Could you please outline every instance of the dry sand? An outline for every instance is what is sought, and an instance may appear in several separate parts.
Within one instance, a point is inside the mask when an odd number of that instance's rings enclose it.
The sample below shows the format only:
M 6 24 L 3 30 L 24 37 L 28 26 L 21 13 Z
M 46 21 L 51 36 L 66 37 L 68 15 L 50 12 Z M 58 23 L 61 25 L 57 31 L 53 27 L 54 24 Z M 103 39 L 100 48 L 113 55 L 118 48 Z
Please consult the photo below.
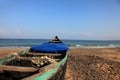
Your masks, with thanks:
M 120 48 L 72 48 L 71 47 L 70 52 L 67 65 L 67 69 L 65 77 L 66 77 L 66 80 L 120 80 Z M 7 48 L 3 49 L 0 49 L 0 58 L 1 58 L 5 57 L 10 56 L 11 53 L 14 52 L 19 52 L 23 50 L 25 50 L 25 48 Z
M 0 48 L 0 58 L 5 58 L 3 57 L 11 56 L 12 53 L 18 53 L 26 49 L 27 48 L 24 48 L 20 47 L 22 48 Z
M 67 67 L 66 76 L 66 80 L 120 80 L 120 48 L 71 48 L 71 53 L 69 55 Z

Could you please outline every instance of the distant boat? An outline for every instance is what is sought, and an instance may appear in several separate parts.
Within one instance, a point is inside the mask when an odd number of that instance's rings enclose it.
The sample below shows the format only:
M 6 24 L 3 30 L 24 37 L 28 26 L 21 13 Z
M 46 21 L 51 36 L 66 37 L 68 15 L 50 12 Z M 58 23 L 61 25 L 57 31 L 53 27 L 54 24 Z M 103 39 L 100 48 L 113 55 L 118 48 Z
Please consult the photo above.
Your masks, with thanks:
M 57 36 L 55 38 L 50 41 L 37 46 L 34 46 L 29 49 L 28 49 L 17 54 L 13 54 L 9 57 L 1 59 L 0 60 L 0 80 L 64 80 L 64 76 L 66 71 L 66 67 L 68 55 L 67 53 L 69 49 Z

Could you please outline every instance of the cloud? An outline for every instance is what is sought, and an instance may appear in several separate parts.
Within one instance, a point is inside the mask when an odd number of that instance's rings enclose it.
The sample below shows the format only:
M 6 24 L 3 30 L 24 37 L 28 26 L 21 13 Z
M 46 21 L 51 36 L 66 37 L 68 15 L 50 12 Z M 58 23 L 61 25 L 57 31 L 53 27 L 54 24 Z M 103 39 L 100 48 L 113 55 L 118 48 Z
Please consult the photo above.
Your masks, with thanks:
M 7 33 L 7 30 L 3 28 L 0 28 L 0 35 L 3 35 Z
M 16 31 L 15 35 L 16 33 L 16 35 L 20 35 L 22 32 L 20 28 L 17 28 Z
M 0 27 L 0 38 L 6 38 L 4 37 L 8 35 L 6 34 L 9 34 L 7 29 L 6 29 L 2 27 Z
M 81 35 L 84 36 L 88 36 L 88 37 L 92 35 L 92 33 L 90 32 L 81 32 Z
M 16 38 L 21 36 L 22 32 L 23 31 L 19 28 L 13 29 L 11 29 L 0 27 L 0 38 Z
M 0 33 L 3 33 L 4 31 L 4 29 L 0 28 Z

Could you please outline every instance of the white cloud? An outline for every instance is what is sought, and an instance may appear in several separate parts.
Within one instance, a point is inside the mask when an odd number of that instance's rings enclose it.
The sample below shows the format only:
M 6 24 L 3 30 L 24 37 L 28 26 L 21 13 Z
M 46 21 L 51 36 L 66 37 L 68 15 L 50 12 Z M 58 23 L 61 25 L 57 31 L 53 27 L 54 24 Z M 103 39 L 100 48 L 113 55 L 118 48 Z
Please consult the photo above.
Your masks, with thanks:
M 84 36 L 88 36 L 88 37 L 92 35 L 92 33 L 90 32 L 81 32 L 81 35 Z
M 5 38 L 5 37 L 8 33 L 8 32 L 5 28 L 1 27 L 0 28 L 0 38 Z
M 16 35 L 20 35 L 22 32 L 20 28 L 17 28 L 16 31 L 15 35 L 16 33 Z
M 7 30 L 4 28 L 0 28 L 0 35 L 3 35 L 7 33 Z
M 19 28 L 13 29 L 11 29 L 0 27 L 0 38 L 13 38 L 20 37 L 22 32 L 23 31 Z
M 3 33 L 4 33 L 4 29 L 0 28 L 0 34 Z

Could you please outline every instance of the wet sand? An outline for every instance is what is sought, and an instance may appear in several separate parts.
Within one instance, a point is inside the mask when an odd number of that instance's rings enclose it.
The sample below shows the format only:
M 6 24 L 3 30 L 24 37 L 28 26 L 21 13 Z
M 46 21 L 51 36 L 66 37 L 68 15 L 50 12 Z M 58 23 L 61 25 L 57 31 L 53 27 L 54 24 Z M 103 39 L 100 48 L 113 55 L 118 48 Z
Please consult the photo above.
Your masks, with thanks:
M 72 48 L 71 47 L 70 52 L 67 65 L 67 70 L 65 76 L 66 80 L 120 80 L 120 48 Z M 0 49 L 0 58 L 1 58 L 5 57 L 10 56 L 11 53 L 15 52 L 19 52 L 26 49 L 24 48 L 4 48 Z

